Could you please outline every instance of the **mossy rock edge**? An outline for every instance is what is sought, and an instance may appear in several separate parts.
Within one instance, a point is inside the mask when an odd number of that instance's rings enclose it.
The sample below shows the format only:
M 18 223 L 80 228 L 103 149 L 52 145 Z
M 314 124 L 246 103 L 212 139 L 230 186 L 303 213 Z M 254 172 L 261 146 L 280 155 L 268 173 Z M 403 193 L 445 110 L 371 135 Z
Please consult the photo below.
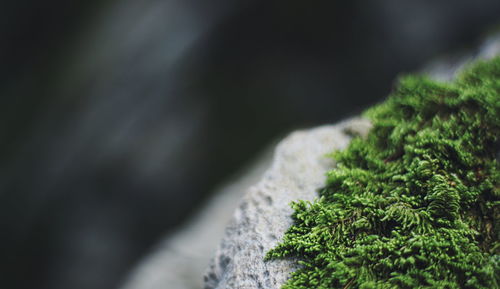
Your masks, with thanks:
M 500 56 L 490 60 L 477 62 L 467 68 L 451 83 L 440 83 L 421 76 L 408 76 L 401 79 L 398 86 L 385 102 L 364 113 L 373 122 L 373 128 L 366 138 L 356 137 L 345 150 L 332 153 L 338 165 L 328 173 L 327 183 L 315 201 L 297 201 L 292 204 L 294 225 L 285 234 L 281 243 L 267 254 L 267 259 L 296 258 L 301 268 L 294 272 L 284 288 L 500 288 L 500 251 L 498 218 L 500 214 L 500 174 L 497 156 L 499 149 L 500 121 Z

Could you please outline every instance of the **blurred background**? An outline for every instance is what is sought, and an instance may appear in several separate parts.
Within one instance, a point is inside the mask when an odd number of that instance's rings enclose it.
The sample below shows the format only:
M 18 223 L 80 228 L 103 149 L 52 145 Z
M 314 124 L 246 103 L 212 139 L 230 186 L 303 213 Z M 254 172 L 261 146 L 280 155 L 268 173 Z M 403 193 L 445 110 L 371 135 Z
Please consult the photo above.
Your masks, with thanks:
M 204 202 L 217 184 L 230 177 L 273 140 L 294 129 L 335 122 L 357 113 L 386 96 L 398 74 L 413 71 L 438 55 L 471 47 L 500 21 L 500 0 L 422 0 L 408 1 L 386 0 L 363 1 L 187 0 L 57 0 L 43 1 L 1 1 L 0 9 L 0 288 L 79 289 L 116 288 L 136 262 L 164 236 L 177 227 Z

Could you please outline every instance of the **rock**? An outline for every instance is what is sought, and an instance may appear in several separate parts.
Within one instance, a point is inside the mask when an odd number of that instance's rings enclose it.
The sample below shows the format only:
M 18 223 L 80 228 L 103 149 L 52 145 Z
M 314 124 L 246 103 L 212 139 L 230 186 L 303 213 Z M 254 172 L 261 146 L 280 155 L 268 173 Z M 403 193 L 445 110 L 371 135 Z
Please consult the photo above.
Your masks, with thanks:
M 221 187 L 208 203 L 180 229 L 172 234 L 153 250 L 151 254 L 142 261 L 125 282 L 122 289 L 161 289 L 165 288 L 186 289 L 199 289 L 203 287 L 202 277 L 208 265 L 210 256 L 224 234 L 224 229 L 238 203 L 247 189 L 261 178 L 264 171 L 268 168 L 271 161 L 272 149 L 267 149 L 253 164 L 242 171 L 242 175 L 235 177 L 233 181 Z
M 324 180 L 324 172 L 334 164 L 326 155 L 334 149 L 345 147 L 353 135 L 363 135 L 369 130 L 369 124 L 366 120 L 355 118 L 337 125 L 326 126 L 307 131 L 295 132 L 279 144 L 273 158 L 271 149 L 266 150 L 251 166 L 243 171 L 243 175 L 221 188 L 208 203 L 208 205 L 195 216 L 182 228 L 173 234 L 152 251 L 151 255 L 144 259 L 124 283 L 121 289 L 158 289 L 166 287 L 180 289 L 198 289 L 203 287 L 203 274 L 209 264 L 209 260 L 224 234 L 224 229 L 235 210 L 240 215 L 239 220 L 249 225 L 256 225 L 252 237 L 246 233 L 242 234 L 237 238 L 245 244 L 236 244 L 231 241 L 228 234 L 231 229 L 226 229 L 226 244 L 238 252 L 238 247 L 247 249 L 240 252 L 240 258 L 245 259 L 245 253 L 260 258 L 265 250 L 274 244 L 290 224 L 289 216 L 291 212 L 289 205 L 290 201 L 308 196 L 312 199 L 315 188 L 320 187 Z M 251 238 L 258 238 L 258 232 L 269 230 L 264 242 L 272 242 L 261 245 L 253 242 Z M 281 270 L 280 265 L 276 264 L 269 272 L 283 271 L 280 281 L 285 280 L 288 270 Z M 232 251 L 222 257 L 221 262 L 229 266 L 233 258 Z M 237 229 L 242 223 L 233 219 L 228 227 L 234 229 L 233 233 L 238 234 Z M 284 220 L 280 225 L 268 228 L 276 217 Z M 258 212 L 274 212 L 266 218 L 260 218 Z M 282 262 L 292 270 L 294 265 L 290 262 Z M 252 217 L 258 217 L 260 222 L 253 222 Z M 273 211 L 276 205 L 280 207 L 281 211 Z M 242 220 L 243 214 L 251 218 Z M 217 270 L 227 269 L 220 265 Z M 263 206 L 254 207 L 262 201 Z M 262 179 L 258 184 L 248 189 L 248 188 Z M 215 269 L 215 262 L 210 266 Z M 274 196 L 276 190 L 281 192 Z M 313 185 L 308 181 L 315 180 Z M 236 209 L 239 202 L 241 207 Z M 244 237 L 250 237 L 247 241 Z
M 273 163 L 260 182 L 248 190 L 240 205 L 236 210 L 230 223 L 226 229 L 225 235 L 215 254 L 205 278 L 205 289 L 226 288 L 279 288 L 287 279 L 295 267 L 293 260 L 281 260 L 269 262 L 263 261 L 266 252 L 276 245 L 285 232 L 292 225 L 290 202 L 300 199 L 311 200 L 315 198 L 314 192 L 325 183 L 325 172 L 334 166 L 333 160 L 326 155 L 333 150 L 345 148 L 351 139 L 350 133 L 365 134 L 369 128 L 368 121 L 357 118 L 334 125 L 324 126 L 309 130 L 294 132 L 279 144 L 274 155 Z
M 273 158 L 271 149 L 266 150 L 251 166 L 243 171 L 243 175 L 221 188 L 208 203 L 208 205 L 195 216 L 182 228 L 173 234 L 152 251 L 151 255 L 144 259 L 124 283 L 121 289 L 158 289 L 166 287 L 180 289 L 198 289 L 203 287 L 203 274 L 209 264 L 209 260 L 224 234 L 224 230 L 235 209 L 240 215 L 239 220 L 243 222 L 242 214 L 259 218 L 260 222 L 255 222 L 251 219 L 246 219 L 245 224 L 258 225 L 253 232 L 253 237 L 242 233 L 239 240 L 247 243 L 238 245 L 227 239 L 227 245 L 234 249 L 246 248 L 239 257 L 245 259 L 245 253 L 253 254 L 255 248 L 259 249 L 260 243 L 253 243 L 251 238 L 258 238 L 257 232 L 269 230 L 265 240 L 272 243 L 262 245 L 262 249 L 269 249 L 290 224 L 290 213 L 289 202 L 295 199 L 305 198 L 308 194 L 312 200 L 314 190 L 324 182 L 324 172 L 334 164 L 326 155 L 334 149 L 345 147 L 353 135 L 363 135 L 369 130 L 369 124 L 366 120 L 355 118 L 337 125 L 326 126 L 307 131 L 295 132 L 279 144 Z M 275 217 L 285 220 L 280 225 L 273 228 L 266 228 Z M 274 212 L 266 218 L 260 218 L 256 210 Z M 232 257 L 232 251 L 220 260 L 230 265 Z M 233 219 L 228 228 L 238 228 L 241 224 Z M 256 250 L 255 257 L 262 257 L 264 250 Z M 280 271 L 280 267 L 277 263 L 270 272 Z M 282 262 L 288 265 L 293 270 L 293 262 Z M 265 206 L 261 208 L 253 207 L 261 202 Z M 278 204 L 282 211 L 273 211 Z M 281 191 L 277 196 L 273 196 L 276 190 Z M 280 280 L 285 280 L 287 275 L 283 275 Z M 314 184 L 308 183 L 315 178 Z M 228 269 L 221 266 L 218 270 Z M 289 270 L 281 270 L 285 274 Z M 227 237 L 230 230 L 226 229 Z M 247 189 L 261 180 L 258 184 Z M 236 209 L 239 202 L 241 207 Z M 247 241 L 244 237 L 251 237 Z

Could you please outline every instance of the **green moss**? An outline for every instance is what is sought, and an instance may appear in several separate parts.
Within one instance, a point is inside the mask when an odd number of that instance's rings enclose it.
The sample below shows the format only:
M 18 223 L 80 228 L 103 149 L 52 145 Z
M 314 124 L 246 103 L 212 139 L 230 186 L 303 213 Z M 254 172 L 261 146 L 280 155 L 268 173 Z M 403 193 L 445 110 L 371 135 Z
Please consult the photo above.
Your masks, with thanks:
M 329 172 L 326 186 L 320 192 L 320 198 L 313 202 L 299 201 L 292 203 L 294 224 L 286 233 L 282 242 L 267 254 L 267 259 L 294 257 L 302 265 L 282 288 L 500 288 L 500 244 L 499 240 L 500 190 L 499 186 L 500 176 L 498 159 L 500 127 L 500 57 L 486 62 L 479 62 L 468 68 L 452 83 L 438 83 L 425 77 L 415 76 L 404 77 L 390 97 L 383 103 L 365 112 L 374 125 L 367 138 L 355 138 L 346 150 L 332 153 L 339 166 Z

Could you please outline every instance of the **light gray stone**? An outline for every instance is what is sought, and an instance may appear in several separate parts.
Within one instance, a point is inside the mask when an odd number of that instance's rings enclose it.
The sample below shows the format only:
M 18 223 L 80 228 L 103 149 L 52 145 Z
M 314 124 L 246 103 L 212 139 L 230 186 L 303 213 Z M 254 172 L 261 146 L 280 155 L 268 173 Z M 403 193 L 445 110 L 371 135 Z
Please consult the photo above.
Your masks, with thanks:
M 207 204 L 181 228 L 176 232 L 174 232 L 155 248 L 150 255 L 146 257 L 124 282 L 122 289 L 164 289 L 168 288 L 183 289 L 199 289 L 203 287 L 203 277 L 214 249 L 219 243 L 224 233 L 224 229 L 228 222 L 238 203 L 247 189 L 261 178 L 264 171 L 268 168 L 271 161 L 272 149 L 267 149 L 248 167 L 244 168 L 240 174 L 233 177 L 233 181 L 221 186 Z
M 356 118 L 334 125 L 329 125 L 307 130 L 294 132 L 278 145 L 271 166 L 259 183 L 249 189 L 236 210 L 230 223 L 226 229 L 225 235 L 216 252 L 205 278 L 205 289 L 240 288 L 278 288 L 288 279 L 289 275 L 296 267 L 294 260 L 280 260 L 269 262 L 264 262 L 265 253 L 275 246 L 292 223 L 290 202 L 301 199 L 306 200 L 313 200 L 316 196 L 315 192 L 325 184 L 325 172 L 334 167 L 334 161 L 326 155 L 336 149 L 344 149 L 349 142 L 352 134 L 366 134 L 370 126 L 368 121 Z
M 324 126 L 310 130 L 294 132 L 277 146 L 273 144 L 249 167 L 244 169 L 241 175 L 234 177 L 234 181 L 222 186 L 204 208 L 177 232 L 173 233 L 147 256 L 123 283 L 122 289 L 162 289 L 166 288 L 187 289 L 203 289 L 203 276 L 216 247 L 219 245 L 216 254 L 218 261 L 212 260 L 210 266 L 212 270 L 207 280 L 220 288 L 258 288 L 258 282 L 262 282 L 263 286 L 284 281 L 293 268 L 293 262 L 279 262 L 271 264 L 269 271 L 262 259 L 264 252 L 273 246 L 291 223 L 289 203 L 293 200 L 302 199 L 313 199 L 315 190 L 324 182 L 325 171 L 334 165 L 332 160 L 325 155 L 333 150 L 345 147 L 353 135 L 365 135 L 371 125 L 365 120 L 354 118 L 337 125 Z M 252 278 L 245 280 L 239 279 L 222 283 L 217 281 L 222 275 L 228 277 L 236 273 L 227 269 L 241 270 L 247 266 L 252 267 L 255 260 L 261 263 L 258 270 L 249 270 L 247 274 L 262 274 L 260 280 L 252 284 Z M 248 283 L 247 286 L 233 281 Z M 224 242 L 219 243 L 224 236 Z

